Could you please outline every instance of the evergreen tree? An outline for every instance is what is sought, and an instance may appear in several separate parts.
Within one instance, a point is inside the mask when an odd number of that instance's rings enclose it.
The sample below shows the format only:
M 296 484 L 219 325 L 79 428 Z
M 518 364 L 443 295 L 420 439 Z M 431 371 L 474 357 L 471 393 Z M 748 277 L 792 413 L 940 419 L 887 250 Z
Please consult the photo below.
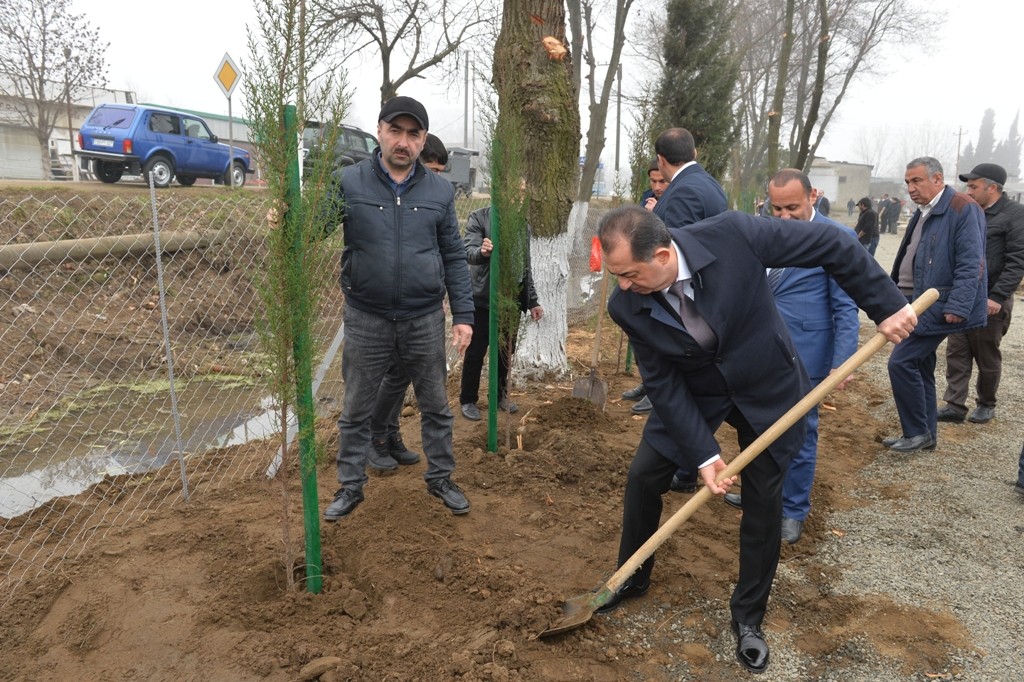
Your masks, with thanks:
M 993 157 L 996 163 L 1004 167 L 1009 178 L 1020 178 L 1020 160 L 1022 141 L 1019 132 L 1019 111 L 1011 124 L 1007 138 L 997 145 Z
M 978 163 L 987 162 L 992 160 L 995 150 L 995 139 L 994 135 L 995 123 L 995 114 L 993 109 L 986 109 L 983 116 L 977 144 L 974 151 L 974 157 Z
M 652 131 L 655 136 L 666 128 L 678 126 L 688 129 L 694 136 L 701 164 L 713 175 L 721 177 L 726 169 L 731 149 L 738 136 L 738 126 L 730 104 L 739 73 L 738 62 L 725 47 L 729 45 L 733 18 L 732 3 L 727 0 L 667 0 L 667 28 L 664 41 L 664 68 L 655 101 L 655 122 Z
M 968 169 L 973 168 L 976 164 L 976 155 L 974 150 L 973 143 L 969 142 L 968 143 L 962 154 L 960 155 L 958 167 L 961 169 Z

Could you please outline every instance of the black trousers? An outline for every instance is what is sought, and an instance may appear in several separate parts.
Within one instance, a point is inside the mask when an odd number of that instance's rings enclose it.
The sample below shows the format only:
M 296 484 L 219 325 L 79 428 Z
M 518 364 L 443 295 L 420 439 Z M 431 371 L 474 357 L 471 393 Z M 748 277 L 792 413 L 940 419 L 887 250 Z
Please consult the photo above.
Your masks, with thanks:
M 781 538 L 782 490 L 785 474 L 771 455 L 766 452 L 758 456 L 741 472 L 743 513 L 740 525 L 740 549 L 739 575 L 730 603 L 733 619 L 740 623 L 760 625 L 763 621 L 771 588 L 779 560 Z M 658 529 L 663 508 L 662 495 L 667 492 L 677 466 L 642 439 L 628 473 L 624 498 L 623 525 L 617 565 L 622 566 Z M 744 448 L 758 436 L 737 411 L 733 411 L 725 421 L 737 428 L 739 444 Z M 633 577 L 633 582 L 641 584 L 650 579 L 655 560 L 654 555 L 644 562 Z
M 466 350 L 463 362 L 460 391 L 460 404 L 478 403 L 482 369 L 489 345 L 489 308 L 476 306 L 474 313 L 473 332 L 470 343 Z M 514 355 L 518 329 L 512 329 L 508 335 L 503 335 L 499 351 L 498 376 L 498 390 L 499 400 L 507 396 L 507 383 L 510 365 L 510 358 Z

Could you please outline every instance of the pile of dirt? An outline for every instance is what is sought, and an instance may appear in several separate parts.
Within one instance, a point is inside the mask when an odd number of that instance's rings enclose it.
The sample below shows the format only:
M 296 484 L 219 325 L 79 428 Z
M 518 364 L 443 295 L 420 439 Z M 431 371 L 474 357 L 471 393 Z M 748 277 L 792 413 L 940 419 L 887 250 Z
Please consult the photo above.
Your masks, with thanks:
M 501 418 L 500 429 L 523 436 L 524 448 L 485 453 L 486 422 L 456 421 L 456 477 L 474 505 L 471 514 L 456 518 L 424 490 L 423 463 L 368 482 L 365 500 L 348 519 L 321 526 L 324 581 L 321 595 L 286 590 L 286 569 L 302 579 L 303 556 L 282 557 L 281 485 L 258 478 L 224 486 L 197 484 L 191 504 L 178 503 L 129 528 L 114 528 L 77 558 L 65 560 L 59 571 L 24 584 L 4 610 L 0 665 L 13 679 L 70 679 L 86 673 L 97 679 L 312 679 L 322 665 L 322 680 L 669 680 L 671 666 L 685 664 L 696 679 L 735 679 L 737 665 L 717 663 L 719 641 L 728 642 L 728 601 L 736 571 L 737 512 L 716 501 L 702 508 L 660 552 L 655 585 L 646 600 L 552 640 L 535 640 L 566 599 L 599 586 L 614 569 L 625 474 L 644 421 L 629 413 L 630 403 L 612 399 L 606 412 L 568 395 L 571 384 L 532 384 L 512 394 L 521 411 Z M 881 598 L 863 599 L 830 594 L 829 578 L 838 569 L 815 561 L 815 547 L 826 534 L 844 532 L 823 525 L 829 509 L 856 503 L 844 497 L 844 483 L 865 461 L 871 440 L 881 427 L 870 413 L 872 388 L 855 384 L 822 413 L 823 452 L 810 520 L 801 543 L 783 548 L 783 567 L 774 592 L 768 627 L 793 631 L 795 645 L 819 662 L 849 654 L 851 637 L 865 638 L 906 658 L 909 669 L 941 669 L 951 649 L 965 645 L 962 629 L 954 619 L 929 612 L 927 619 Z M 332 463 L 318 470 L 321 504 L 330 500 L 335 487 Z M 636 381 L 604 366 L 613 397 Z M 294 534 L 303 526 L 292 472 L 290 526 Z M 417 417 L 402 423 L 408 445 L 419 446 Z M 269 460 L 272 446 L 249 444 L 245 456 Z M 669 494 L 666 514 L 675 511 L 689 496 Z M 658 619 L 637 633 L 630 614 Z M 728 452 L 735 440 L 727 430 L 719 435 Z M 909 651 L 897 644 L 910 639 L 922 644 Z M 319 426 L 324 434 L 335 430 L 329 420 Z M 174 494 L 175 479 L 168 476 L 167 494 Z

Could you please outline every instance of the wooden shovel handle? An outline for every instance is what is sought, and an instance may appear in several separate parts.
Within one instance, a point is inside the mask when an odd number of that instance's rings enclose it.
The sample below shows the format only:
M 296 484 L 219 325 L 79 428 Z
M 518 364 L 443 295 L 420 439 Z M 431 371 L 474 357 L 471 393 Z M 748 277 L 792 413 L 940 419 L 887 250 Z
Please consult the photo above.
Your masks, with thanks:
M 760 436 L 729 463 L 716 478 L 717 482 L 737 474 L 781 435 L 803 417 L 843 380 L 851 374 L 884 346 L 887 340 L 881 332 L 877 334 L 782 416 Z M 614 594 L 647 558 L 707 501 L 714 496 L 706 486 L 702 488 L 682 507 L 673 514 L 608 580 L 604 588 Z M 928 289 L 911 304 L 918 317 L 938 299 L 938 290 Z
M 602 321 L 607 307 L 608 299 L 608 273 L 602 267 L 602 275 L 598 315 L 596 324 L 594 345 L 591 368 L 592 372 L 592 376 L 598 365 L 599 361 L 600 344 Z

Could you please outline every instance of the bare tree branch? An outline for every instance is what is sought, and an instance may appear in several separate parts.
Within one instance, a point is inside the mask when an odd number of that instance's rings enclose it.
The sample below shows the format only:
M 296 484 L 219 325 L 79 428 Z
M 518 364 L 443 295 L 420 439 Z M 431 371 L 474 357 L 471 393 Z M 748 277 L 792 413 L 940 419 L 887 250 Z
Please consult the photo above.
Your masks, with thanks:
M 381 0 L 315 0 L 315 12 L 319 17 L 318 28 L 340 45 L 339 56 L 341 62 L 361 55 L 369 45 L 375 45 L 382 66 L 381 103 L 397 94 L 400 87 L 412 79 L 422 77 L 426 71 L 447 64 L 449 58 L 487 31 L 496 19 L 496 11 L 492 4 L 471 0 L 400 0 L 396 2 Z M 451 81 L 459 65 L 454 64 L 444 74 Z M 402 65 L 399 73 L 394 66 L 399 61 Z

